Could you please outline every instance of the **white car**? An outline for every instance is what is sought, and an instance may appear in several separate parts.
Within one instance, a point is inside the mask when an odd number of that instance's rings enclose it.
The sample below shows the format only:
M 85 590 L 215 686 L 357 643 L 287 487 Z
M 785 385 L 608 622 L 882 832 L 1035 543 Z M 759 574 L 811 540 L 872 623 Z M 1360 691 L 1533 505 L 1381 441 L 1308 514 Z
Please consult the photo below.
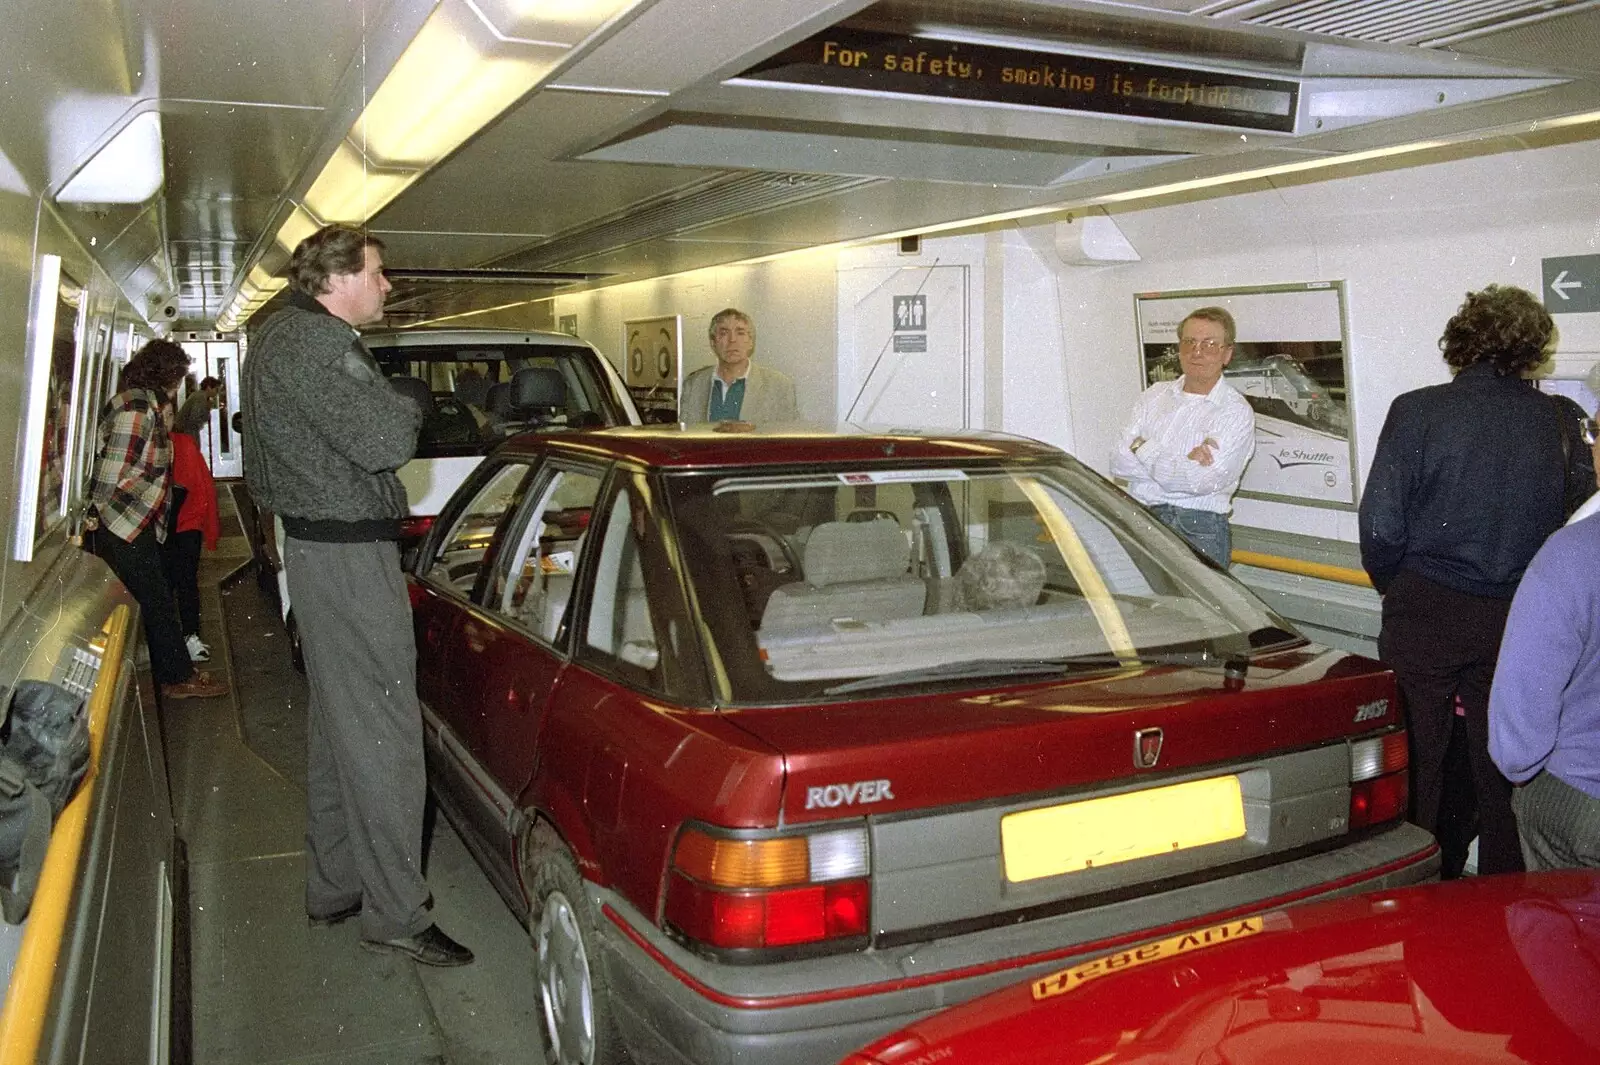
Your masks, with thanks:
M 404 526 L 403 547 L 417 543 L 451 495 L 499 442 L 516 433 L 641 424 L 640 414 L 618 371 L 589 344 L 569 334 L 499 329 L 432 330 L 418 329 L 367 332 L 362 338 L 395 387 L 418 401 L 426 413 L 416 456 L 397 472 L 407 491 L 410 514 Z M 277 574 L 280 601 L 297 668 L 302 665 L 285 575 Z M 282 523 L 274 523 L 280 559 L 282 547 Z

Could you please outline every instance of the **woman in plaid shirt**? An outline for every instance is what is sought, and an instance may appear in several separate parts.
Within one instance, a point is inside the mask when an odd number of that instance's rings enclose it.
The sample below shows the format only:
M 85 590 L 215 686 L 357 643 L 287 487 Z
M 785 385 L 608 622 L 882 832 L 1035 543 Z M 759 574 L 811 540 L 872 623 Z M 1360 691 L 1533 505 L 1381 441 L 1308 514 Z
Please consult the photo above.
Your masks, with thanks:
M 102 409 L 98 430 L 99 446 L 89 492 L 91 508 L 86 523 L 94 552 L 104 558 L 139 604 L 155 680 L 163 697 L 175 699 L 226 695 L 228 687 L 193 666 L 183 637 L 176 604 L 162 566 L 159 544 L 166 536 L 172 461 L 168 408 L 189 368 L 189 357 L 178 344 L 158 338 L 141 347 L 123 370 L 120 390 Z

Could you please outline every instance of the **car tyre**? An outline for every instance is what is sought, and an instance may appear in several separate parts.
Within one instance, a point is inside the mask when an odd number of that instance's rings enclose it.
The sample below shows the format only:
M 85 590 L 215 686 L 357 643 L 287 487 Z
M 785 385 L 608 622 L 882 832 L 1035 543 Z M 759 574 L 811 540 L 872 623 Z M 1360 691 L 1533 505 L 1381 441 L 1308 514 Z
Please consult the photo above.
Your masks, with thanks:
M 626 1060 L 611 1007 L 609 985 L 600 955 L 597 920 L 582 879 L 568 852 L 551 831 L 541 825 L 531 834 L 527 883 L 532 902 L 528 924 L 534 950 L 535 982 L 539 1003 L 540 1029 L 546 1060 L 552 1065 L 615 1065 Z

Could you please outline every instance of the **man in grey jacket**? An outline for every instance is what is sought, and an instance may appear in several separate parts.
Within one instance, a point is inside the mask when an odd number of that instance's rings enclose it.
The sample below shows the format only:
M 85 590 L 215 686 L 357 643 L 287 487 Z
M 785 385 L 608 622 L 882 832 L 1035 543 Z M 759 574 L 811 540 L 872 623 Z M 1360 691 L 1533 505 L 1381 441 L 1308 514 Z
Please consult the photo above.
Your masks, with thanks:
M 399 563 L 398 538 L 408 499 L 395 471 L 414 455 L 423 417 L 417 405 L 391 388 L 354 327 L 381 320 L 389 284 L 382 272 L 381 241 L 348 227 L 334 224 L 301 241 L 289 263 L 290 305 L 272 315 L 252 338 L 242 377 L 246 482 L 257 505 L 278 515 L 286 533 L 283 561 L 302 639 L 309 683 L 306 911 L 313 926 L 331 925 L 359 915 L 364 948 L 406 955 L 428 965 L 467 965 L 473 954 L 434 926 L 421 867 L 423 809 L 426 789 L 411 610 Z
M 768 424 L 798 421 L 798 415 L 794 383 L 786 374 L 752 362 L 755 346 L 755 327 L 750 317 L 740 310 L 730 307 L 716 314 L 710 322 L 709 339 L 718 364 L 697 370 L 686 378 L 682 387 L 679 420 L 686 423 L 737 421 Z

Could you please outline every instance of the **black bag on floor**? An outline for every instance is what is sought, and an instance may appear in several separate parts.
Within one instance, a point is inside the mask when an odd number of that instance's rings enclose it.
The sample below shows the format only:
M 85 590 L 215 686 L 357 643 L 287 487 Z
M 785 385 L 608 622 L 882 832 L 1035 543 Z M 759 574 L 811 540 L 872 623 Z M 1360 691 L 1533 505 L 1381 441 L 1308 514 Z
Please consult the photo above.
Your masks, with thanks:
M 0 915 L 12 925 L 26 918 L 36 888 L 54 822 L 87 773 L 89 753 L 88 716 L 84 699 L 53 683 L 24 680 L 14 690 L 7 719 L 0 731 Z

